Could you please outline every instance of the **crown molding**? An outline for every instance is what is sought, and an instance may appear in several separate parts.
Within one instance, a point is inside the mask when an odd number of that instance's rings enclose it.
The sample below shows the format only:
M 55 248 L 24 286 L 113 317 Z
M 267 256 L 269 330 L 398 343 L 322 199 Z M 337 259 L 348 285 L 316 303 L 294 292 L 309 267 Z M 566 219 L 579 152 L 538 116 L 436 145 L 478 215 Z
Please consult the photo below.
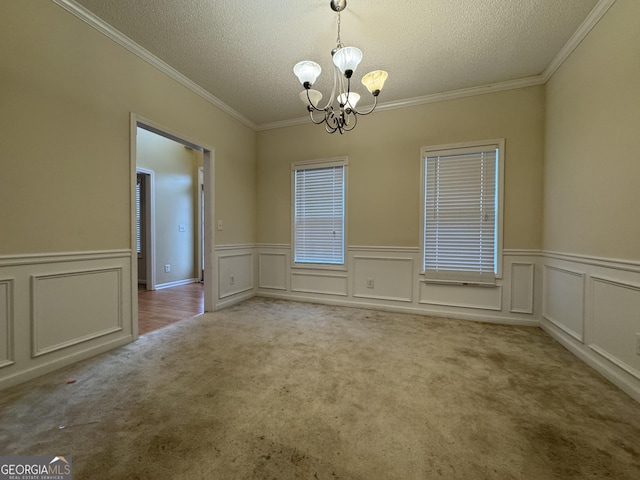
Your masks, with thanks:
M 51 0 L 55 3 L 156 68 L 246 126 L 255 131 L 262 131 L 300 125 L 309 124 L 308 116 L 257 125 L 253 122 L 207 91 L 92 13 L 72 0 Z M 584 21 L 559 52 L 542 74 L 498 83 L 438 93 L 392 102 L 378 104 L 376 111 L 382 111 L 403 108 L 473 96 L 545 84 L 617 0 L 600 0 Z
M 53 2 L 72 14 L 128 50 L 132 53 L 153 66 L 173 79 L 194 93 L 198 95 L 235 119 L 241 123 L 255 131 L 257 128 L 256 124 L 204 89 L 150 52 L 139 45 L 131 39 L 108 24 L 91 12 L 72 0 L 52 0 Z
M 566 60 L 575 49 L 595 26 L 615 2 L 617 0 L 599 0 L 599 1 L 580 26 L 554 58 L 542 74 L 545 84 Z
M 394 102 L 380 103 L 376 108 L 376 112 L 410 107 L 450 100 L 516 89 L 544 84 L 545 80 L 542 75 L 538 75 L 519 79 L 480 86 L 455 90 L 411 98 Z M 309 116 L 294 119 L 272 122 L 258 125 L 256 130 L 261 131 L 298 125 L 309 124 Z

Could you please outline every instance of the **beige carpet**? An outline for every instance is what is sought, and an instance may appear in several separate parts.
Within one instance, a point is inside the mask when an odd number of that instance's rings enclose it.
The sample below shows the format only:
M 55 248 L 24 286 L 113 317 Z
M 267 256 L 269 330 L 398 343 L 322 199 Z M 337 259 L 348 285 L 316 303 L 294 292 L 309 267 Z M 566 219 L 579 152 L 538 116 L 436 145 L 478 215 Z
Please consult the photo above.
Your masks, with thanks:
M 214 314 L 205 314 L 148 335 L 123 348 L 0 393 L 0 455 L 72 455 L 75 480 L 86 479 L 469 479 L 600 479 L 640 479 L 640 406 L 558 345 L 539 329 L 500 326 L 464 321 L 314 305 L 256 298 Z

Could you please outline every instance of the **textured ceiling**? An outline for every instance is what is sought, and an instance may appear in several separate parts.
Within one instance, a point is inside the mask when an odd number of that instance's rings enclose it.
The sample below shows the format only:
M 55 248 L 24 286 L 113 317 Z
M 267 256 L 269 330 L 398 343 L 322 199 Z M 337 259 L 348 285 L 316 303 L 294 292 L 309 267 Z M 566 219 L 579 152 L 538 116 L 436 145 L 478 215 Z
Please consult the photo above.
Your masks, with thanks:
M 307 114 L 297 95 L 303 89 L 291 69 L 300 60 L 314 60 L 322 66 L 323 72 L 315 87 L 329 95 L 332 80 L 330 51 L 336 44 L 336 14 L 329 8 L 329 0 L 75 0 L 81 5 L 258 126 L 294 119 Z M 359 83 L 359 78 L 369 70 L 382 69 L 389 71 L 389 78 L 379 98 L 381 104 L 398 102 L 412 98 L 541 75 L 596 5 L 599 0 L 401 0 L 390 2 L 371 0 L 348 0 L 348 6 L 341 16 L 342 44 L 357 46 L 364 52 L 364 58 L 355 75 L 361 94 L 367 92 Z

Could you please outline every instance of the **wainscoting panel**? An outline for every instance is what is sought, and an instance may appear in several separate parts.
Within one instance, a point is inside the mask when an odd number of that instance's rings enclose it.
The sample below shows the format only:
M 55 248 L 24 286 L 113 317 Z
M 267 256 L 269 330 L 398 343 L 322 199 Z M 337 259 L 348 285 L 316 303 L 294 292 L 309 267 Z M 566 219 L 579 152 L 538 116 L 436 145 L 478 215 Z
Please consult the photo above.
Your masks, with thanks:
M 348 278 L 346 274 L 339 274 L 318 272 L 314 273 L 304 272 L 291 272 L 291 291 L 296 292 L 330 295 L 348 296 Z
M 285 253 L 265 252 L 260 252 L 258 262 L 259 288 L 278 290 L 286 290 L 287 266 L 287 256 Z
M 502 286 L 489 287 L 468 285 L 450 285 L 427 282 L 421 282 L 420 287 L 420 303 L 424 304 L 470 308 L 484 310 L 491 310 L 498 311 L 502 309 Z
M 217 255 L 218 265 L 218 277 L 219 299 L 222 299 L 243 293 L 253 290 L 254 286 L 253 274 L 254 256 L 253 250 L 234 253 L 221 253 Z
M 640 262 L 544 251 L 543 300 L 543 318 L 540 326 L 560 343 L 640 403 L 640 356 L 637 351 L 640 331 Z
M 13 310 L 12 306 L 13 300 L 13 279 L 5 279 L 0 281 L 0 368 L 14 364 L 13 357 L 13 346 L 14 342 L 13 333 Z
M 511 267 L 510 312 L 519 313 L 533 314 L 534 308 L 534 275 L 535 265 L 532 263 L 526 263 L 512 262 Z
M 584 287 L 585 277 L 583 273 L 545 264 L 543 283 L 543 316 L 548 320 L 580 342 L 584 342 Z
M 408 302 L 413 301 L 414 262 L 413 258 L 382 257 L 364 256 L 353 256 L 354 279 L 353 284 L 353 297 Z
M 100 270 L 70 272 L 32 276 L 32 356 L 38 356 L 121 330 L 122 326 L 122 317 L 120 295 L 122 288 L 122 270 L 113 268 Z
M 640 315 L 640 286 L 611 280 L 596 276 L 591 276 L 590 282 L 591 312 L 589 324 L 589 347 L 636 378 L 640 381 L 640 356 L 635 352 L 640 338 Z
M 133 294 L 138 283 L 132 278 L 135 255 L 129 250 L 110 250 L 94 252 L 67 252 L 25 255 L 0 256 L 0 366 L 0 388 L 16 384 L 78 361 L 126 344 L 133 340 Z

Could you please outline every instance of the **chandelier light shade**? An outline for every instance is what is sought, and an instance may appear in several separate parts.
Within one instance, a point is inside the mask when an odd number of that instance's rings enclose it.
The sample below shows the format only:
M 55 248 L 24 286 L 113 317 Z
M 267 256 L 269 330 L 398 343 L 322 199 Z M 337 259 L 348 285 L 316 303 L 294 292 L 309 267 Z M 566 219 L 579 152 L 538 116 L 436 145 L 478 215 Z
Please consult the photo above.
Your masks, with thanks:
M 364 86 L 368 89 L 370 93 L 376 96 L 380 93 L 388 76 L 388 72 L 381 70 L 377 70 L 368 73 L 363 77 L 361 81 Z
M 333 64 L 339 69 L 340 73 L 348 78 L 354 73 L 357 67 L 362 60 L 363 54 L 357 47 L 343 47 L 336 51 L 333 56 Z
M 330 4 L 333 11 L 337 12 L 337 36 L 336 47 L 331 51 L 334 67 L 334 79 L 332 92 L 327 104 L 323 107 L 319 105 L 323 97 L 322 93 L 311 88 L 322 71 L 320 65 L 312 61 L 301 61 L 294 66 L 293 71 L 305 89 L 300 93 L 299 97 L 307 107 L 311 120 L 315 124 L 324 124 L 327 132 L 333 133 L 337 131 L 341 134 L 354 128 L 359 115 L 367 115 L 373 112 L 377 105 L 377 99 L 388 76 L 386 71 L 378 70 L 367 73 L 361 81 L 373 97 L 374 102 L 370 109 L 366 111 L 355 110 L 361 95 L 351 90 L 351 79 L 363 57 L 362 50 L 352 46 L 345 47 L 342 43 L 340 37 L 340 12 L 346 8 L 346 0 L 331 0 Z M 336 100 L 338 105 L 333 106 Z

